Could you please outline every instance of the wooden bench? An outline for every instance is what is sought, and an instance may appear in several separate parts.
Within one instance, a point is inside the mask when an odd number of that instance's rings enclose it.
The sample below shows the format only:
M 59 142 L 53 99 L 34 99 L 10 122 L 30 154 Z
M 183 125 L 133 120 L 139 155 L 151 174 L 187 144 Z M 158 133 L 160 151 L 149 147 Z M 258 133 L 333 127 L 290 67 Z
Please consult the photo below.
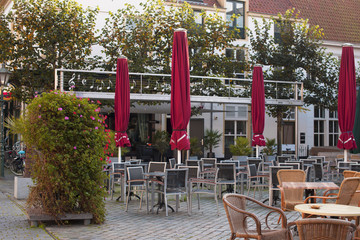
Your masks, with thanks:
M 46 221 L 59 221 L 78 220 L 82 220 L 84 221 L 84 225 L 89 225 L 91 221 L 92 218 L 93 220 L 93 215 L 90 213 L 71 214 L 71 213 L 63 215 L 56 217 L 47 214 L 43 214 L 35 213 L 37 214 L 32 213 L 28 213 L 28 219 L 30 222 L 30 226 L 33 227 L 37 227 L 39 222 Z

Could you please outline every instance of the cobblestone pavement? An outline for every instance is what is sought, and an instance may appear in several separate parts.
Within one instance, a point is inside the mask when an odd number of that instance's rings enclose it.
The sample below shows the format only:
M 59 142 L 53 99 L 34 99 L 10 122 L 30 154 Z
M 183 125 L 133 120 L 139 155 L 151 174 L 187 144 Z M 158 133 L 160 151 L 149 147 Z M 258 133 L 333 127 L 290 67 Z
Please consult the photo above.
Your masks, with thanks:
M 165 217 L 165 212 L 160 210 L 159 214 L 151 213 L 146 215 L 146 205 L 144 202 L 142 210 L 139 210 L 139 200 L 133 199 L 130 203 L 128 212 L 124 212 L 125 208 L 124 203 L 109 199 L 106 200 L 107 215 L 105 223 L 101 225 L 92 225 L 85 226 L 78 222 L 74 222 L 70 225 L 47 225 L 45 229 L 39 228 L 31 228 L 27 220 L 25 214 L 21 209 L 25 204 L 25 200 L 15 200 L 12 198 L 13 192 L 13 180 L 10 176 L 5 179 L 0 180 L 0 239 L 108 239 L 172 239 L 176 240 L 195 239 L 228 239 L 230 235 L 230 230 L 224 209 L 221 201 L 219 200 L 220 216 L 217 215 L 216 206 L 214 198 L 205 196 L 201 198 L 201 209 L 197 210 L 197 202 L 194 198 L 192 215 L 188 217 L 186 207 L 186 202 L 182 201 L 178 212 L 173 213 L 169 210 L 169 216 Z M 296 212 L 286 212 L 288 223 L 299 218 L 300 214 Z M 264 213 L 254 206 L 250 206 L 249 210 L 261 218 L 265 217 Z M 276 225 L 278 217 L 276 217 L 271 221 Z M 175 206 L 175 202 L 170 200 L 170 205 Z M 267 197 L 266 192 L 263 192 L 263 197 Z

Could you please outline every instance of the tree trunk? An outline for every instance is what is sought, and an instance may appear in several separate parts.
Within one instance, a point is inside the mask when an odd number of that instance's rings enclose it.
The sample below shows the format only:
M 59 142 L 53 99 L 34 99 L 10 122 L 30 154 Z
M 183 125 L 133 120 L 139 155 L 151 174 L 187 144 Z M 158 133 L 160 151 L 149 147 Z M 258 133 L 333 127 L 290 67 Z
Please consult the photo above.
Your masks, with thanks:
M 281 132 L 282 128 L 282 113 L 278 113 L 277 116 L 277 155 L 280 156 L 281 156 L 282 152 L 282 130 Z

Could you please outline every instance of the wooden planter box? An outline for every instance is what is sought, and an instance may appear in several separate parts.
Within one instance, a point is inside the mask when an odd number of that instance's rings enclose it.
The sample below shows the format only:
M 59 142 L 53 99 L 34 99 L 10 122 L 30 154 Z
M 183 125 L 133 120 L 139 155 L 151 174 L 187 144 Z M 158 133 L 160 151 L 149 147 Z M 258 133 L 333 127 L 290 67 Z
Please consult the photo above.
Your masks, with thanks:
M 37 210 L 29 210 L 31 211 L 27 211 L 27 215 L 30 222 L 31 227 L 37 227 L 39 222 L 48 221 L 60 221 L 79 220 L 83 220 L 84 225 L 89 225 L 92 219 L 93 219 L 93 215 L 90 213 L 81 213 L 77 214 L 69 213 L 55 217 L 48 214 L 42 213 L 41 211 Z

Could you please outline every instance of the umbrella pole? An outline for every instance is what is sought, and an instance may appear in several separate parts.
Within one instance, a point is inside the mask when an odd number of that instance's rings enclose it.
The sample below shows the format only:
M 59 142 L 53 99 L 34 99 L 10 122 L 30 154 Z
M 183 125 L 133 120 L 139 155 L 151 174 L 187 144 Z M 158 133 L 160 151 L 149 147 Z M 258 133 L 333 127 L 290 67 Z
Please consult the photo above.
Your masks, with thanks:
M 344 149 L 344 162 L 348 162 L 348 150 Z
M 122 160 L 121 157 L 121 147 L 118 147 L 118 161 L 120 164 Z
M 178 159 L 178 164 L 181 164 L 181 151 L 179 150 L 177 151 L 178 153 L 177 159 L 178 157 L 177 161 Z
M 256 158 L 260 157 L 259 156 L 259 145 L 256 145 Z

